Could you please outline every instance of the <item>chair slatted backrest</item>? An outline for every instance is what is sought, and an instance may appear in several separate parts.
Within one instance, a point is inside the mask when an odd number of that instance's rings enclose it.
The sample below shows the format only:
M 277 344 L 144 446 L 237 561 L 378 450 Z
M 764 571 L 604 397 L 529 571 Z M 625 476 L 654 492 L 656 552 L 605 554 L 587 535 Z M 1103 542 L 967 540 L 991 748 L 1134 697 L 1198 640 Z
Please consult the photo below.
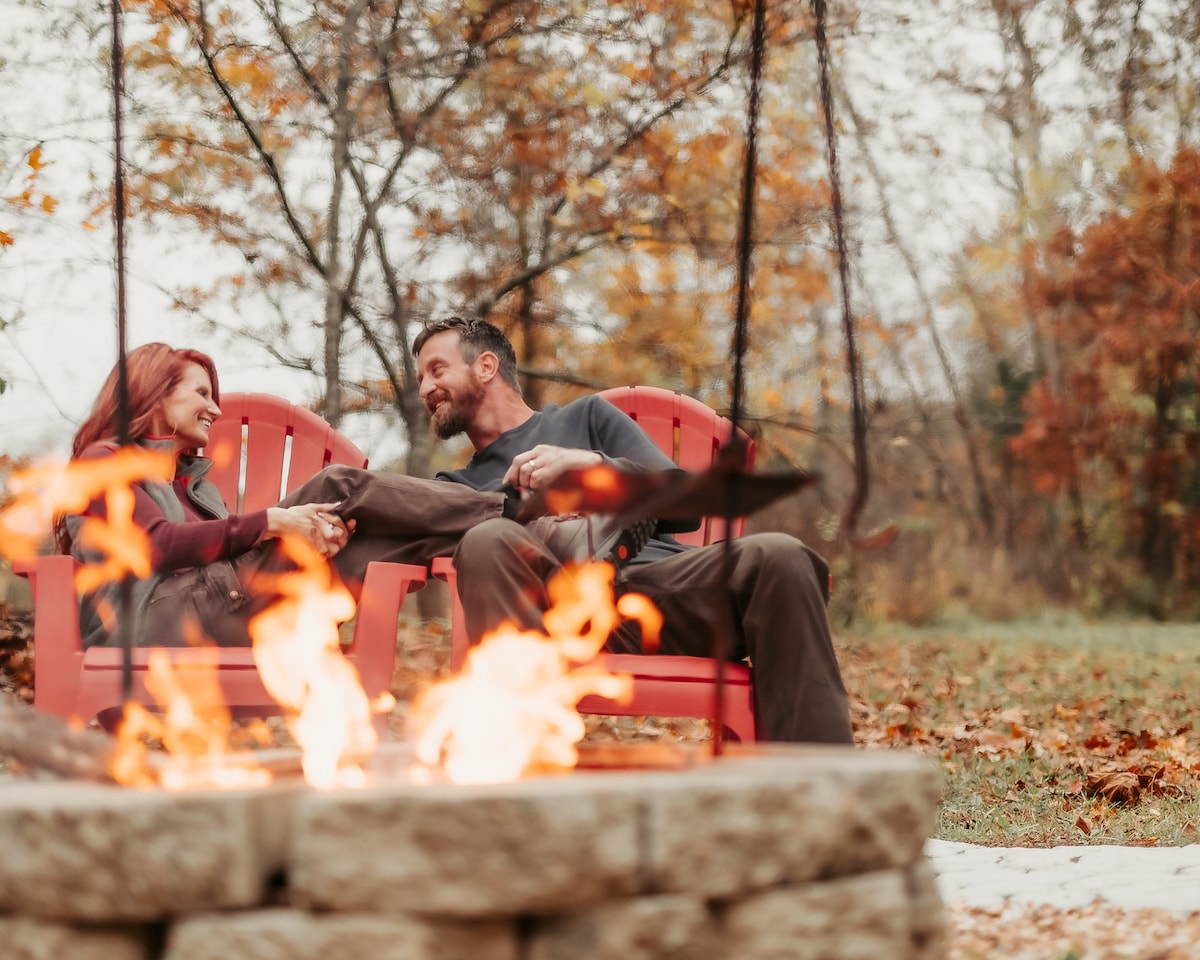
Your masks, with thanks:
M 367 457 L 359 448 L 311 411 L 272 395 L 249 393 L 228 393 L 221 396 L 222 415 L 212 427 L 209 443 L 204 452 L 214 463 L 208 477 L 217 487 L 231 512 L 248 512 L 272 505 L 330 463 L 367 467 Z
M 702 471 L 712 464 L 720 448 L 730 437 L 732 422 L 702 402 L 686 395 L 653 386 L 629 386 L 607 389 L 598 394 L 634 419 L 664 453 L 668 454 L 677 465 L 687 470 Z M 723 518 L 705 518 L 698 531 L 675 535 L 680 542 L 700 546 L 724 540 L 725 522 Z M 739 428 L 738 434 L 747 444 L 745 470 L 752 470 L 755 458 L 755 444 L 747 434 Z M 737 518 L 732 525 L 732 533 L 735 538 L 744 532 L 744 518 Z

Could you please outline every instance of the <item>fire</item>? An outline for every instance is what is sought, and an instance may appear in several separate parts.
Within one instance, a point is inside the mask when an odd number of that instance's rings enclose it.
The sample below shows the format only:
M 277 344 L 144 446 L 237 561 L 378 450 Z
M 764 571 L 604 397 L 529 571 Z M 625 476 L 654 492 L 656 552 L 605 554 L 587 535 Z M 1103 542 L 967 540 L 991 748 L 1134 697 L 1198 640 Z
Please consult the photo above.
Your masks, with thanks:
M 334 579 L 327 562 L 303 542 L 285 541 L 281 547 L 298 569 L 264 578 L 256 586 L 280 598 L 250 622 L 255 660 L 267 691 L 292 713 L 288 726 L 304 753 L 303 770 L 310 783 L 321 788 L 362 782 L 361 769 L 343 763 L 345 756 L 366 756 L 375 749 L 377 737 L 371 722 L 372 711 L 390 709 L 391 703 L 369 704 L 353 665 L 339 653 L 338 624 L 355 615 L 354 600 Z M 251 753 L 231 747 L 235 733 L 217 681 L 216 648 L 205 654 L 204 637 L 196 636 L 193 648 L 176 662 L 162 649 L 151 652 L 145 685 L 161 710 L 161 716 L 127 703 L 111 770 L 117 782 L 173 788 L 258 784 L 271 779 L 268 771 L 257 769 Z M 12 473 L 7 485 L 12 500 L 0 514 L 0 553 L 15 559 L 34 558 L 58 514 L 80 514 L 97 496 L 105 498 L 107 519 L 86 518 L 77 533 L 81 544 L 99 556 L 99 562 L 79 565 L 75 587 L 84 592 L 126 576 L 143 577 L 151 574 L 149 539 L 132 520 L 134 500 L 131 484 L 146 477 L 169 481 L 175 467 L 171 455 L 126 447 L 105 458 L 62 465 L 47 464 Z M 161 741 L 167 756 L 147 750 L 147 741 Z
M 291 733 L 304 752 L 303 769 L 309 783 L 320 788 L 362 784 L 364 777 L 360 767 L 341 764 L 345 757 L 370 755 L 378 743 L 372 720 L 373 709 L 390 709 L 391 702 L 372 706 L 361 685 L 355 667 L 339 651 L 338 625 L 356 613 L 353 597 L 334 577 L 328 563 L 308 544 L 288 538 L 282 542 L 285 553 L 297 564 L 298 570 L 260 577 L 255 588 L 280 595 L 278 600 L 249 622 L 256 662 L 266 688 L 277 701 L 294 712 L 288 722 Z
M 612 600 L 613 567 L 605 562 L 564 568 L 547 586 L 552 606 L 542 618 L 548 636 L 536 631 L 519 631 L 507 624 L 471 650 L 460 674 L 425 690 L 414 701 L 408 722 L 415 732 L 417 760 L 429 766 L 441 766 L 449 779 L 459 783 L 507 782 L 532 769 L 574 767 L 578 758 L 576 746 L 586 731 L 575 705 L 585 695 L 598 694 L 615 700 L 629 697 L 631 678 L 612 674 L 591 663 L 622 616 L 638 620 L 651 645 L 655 644 L 662 617 L 643 596 L 627 595 L 615 607 Z
M 232 719 L 222 700 L 216 670 L 216 648 L 199 646 L 187 664 L 174 664 L 162 648 L 151 652 L 146 686 L 165 713 L 160 717 L 136 703 L 127 704 L 117 735 L 118 743 L 111 771 L 116 782 L 141 786 L 160 785 L 169 789 L 216 787 L 259 786 L 271 781 L 270 773 L 254 764 L 248 753 L 231 759 L 229 743 Z M 161 741 L 168 759 L 156 764 L 145 745 L 148 739 Z
M 574 705 L 591 693 L 618 700 L 628 696 L 631 679 L 610 674 L 592 662 L 622 618 L 640 622 L 646 649 L 655 647 L 662 617 L 644 596 L 627 595 L 612 603 L 613 567 L 600 563 L 563 569 L 547 586 L 552 606 L 542 620 L 548 635 L 502 628 L 473 650 L 460 676 L 427 689 L 413 705 L 409 721 L 418 734 L 417 758 L 458 782 L 491 782 L 515 779 L 527 770 L 575 766 L 585 726 Z M 254 592 L 277 599 L 249 622 L 255 662 L 267 690 L 289 713 L 289 730 L 302 750 L 305 779 L 320 788 L 361 784 L 365 774 L 351 761 L 369 756 L 378 744 L 372 716 L 395 703 L 369 703 L 353 664 L 340 653 L 338 626 L 356 613 L 353 598 L 336 579 L 327 561 L 305 542 L 285 538 L 280 547 L 296 569 L 258 577 Z M 217 680 L 217 652 L 197 636 L 195 646 L 176 658 L 159 648 L 149 656 L 146 686 L 160 708 L 160 715 L 127 703 L 111 771 L 118 782 L 171 788 L 255 785 L 271 779 L 248 751 L 235 749 L 232 723 Z M 171 457 L 128 448 L 101 460 L 16 472 L 8 480 L 13 500 L 0 514 L 0 551 L 15 558 L 32 557 L 58 513 L 79 513 L 98 496 L 106 497 L 107 521 L 86 520 L 77 535 L 102 561 L 80 567 L 75 586 L 86 591 L 128 575 L 143 577 L 151 573 L 148 537 L 132 521 L 134 481 L 171 476 Z M 160 741 L 166 753 L 148 750 L 149 741 Z

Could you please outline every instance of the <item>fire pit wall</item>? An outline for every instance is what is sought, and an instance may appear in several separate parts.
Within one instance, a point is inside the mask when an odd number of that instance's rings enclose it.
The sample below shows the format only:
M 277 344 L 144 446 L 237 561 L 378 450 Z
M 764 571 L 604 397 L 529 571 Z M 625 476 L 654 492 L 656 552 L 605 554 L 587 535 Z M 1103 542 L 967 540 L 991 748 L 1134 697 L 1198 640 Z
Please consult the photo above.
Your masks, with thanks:
M 717 760 L 674 771 L 583 771 L 495 786 L 411 785 L 378 773 L 368 789 L 319 792 L 291 783 L 256 791 L 168 793 L 59 782 L 18 782 L 0 789 L 0 955 L 9 960 L 232 960 L 605 960 L 790 958 L 931 960 L 944 954 L 942 907 L 921 847 L 933 824 L 939 784 L 936 769 L 917 756 L 830 748 L 780 747 L 731 752 Z

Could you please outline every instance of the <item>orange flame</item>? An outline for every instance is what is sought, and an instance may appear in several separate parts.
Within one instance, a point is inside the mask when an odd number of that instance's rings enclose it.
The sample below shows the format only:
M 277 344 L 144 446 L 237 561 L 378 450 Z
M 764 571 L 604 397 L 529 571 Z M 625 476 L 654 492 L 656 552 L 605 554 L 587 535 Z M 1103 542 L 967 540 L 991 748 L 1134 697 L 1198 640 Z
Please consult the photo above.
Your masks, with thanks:
M 622 617 L 640 622 L 646 649 L 654 649 L 662 618 L 647 598 L 630 594 L 612 603 L 613 567 L 603 563 L 564 568 L 547 586 L 552 605 L 542 621 L 549 636 L 504 627 L 472 651 L 460 676 L 426 690 L 413 705 L 409 721 L 418 734 L 417 755 L 424 764 L 442 764 L 449 779 L 459 782 L 491 782 L 515 779 L 528 769 L 575 766 L 585 726 L 574 706 L 589 693 L 617 700 L 629 696 L 630 678 L 610 674 L 592 662 Z M 353 665 L 340 652 L 338 625 L 355 615 L 354 602 L 323 557 L 303 541 L 285 539 L 280 546 L 298 569 L 258 577 L 254 590 L 279 599 L 249 622 L 255 661 L 267 691 L 292 714 L 288 726 L 304 753 L 302 764 L 306 780 L 320 788 L 360 784 L 365 775 L 348 760 L 369 755 L 378 744 L 371 713 L 392 707 L 392 703 L 370 704 Z M 217 649 L 197 646 L 174 658 L 163 649 L 151 652 L 146 687 L 163 710 L 162 717 L 128 703 L 112 772 L 119 782 L 172 788 L 260 784 L 271 778 L 245 751 L 232 750 L 230 715 L 222 700 L 216 671 Z M 11 475 L 9 486 L 16 499 L 0 515 L 0 552 L 22 558 L 33 556 L 57 513 L 80 513 L 96 496 L 105 495 L 108 520 L 87 520 L 79 530 L 80 541 L 105 559 L 99 564 L 81 567 L 76 586 L 86 590 L 129 573 L 145 577 L 150 571 L 148 537 L 132 521 L 134 497 L 129 484 L 146 477 L 169 478 L 174 467 L 170 456 L 129 447 L 103 459 L 59 467 L 37 467 Z M 161 741 L 169 758 L 149 755 L 147 740 Z
M 623 613 L 640 621 L 645 634 L 656 636 L 662 618 L 645 597 L 615 608 L 612 599 L 613 568 L 607 562 L 565 567 L 547 586 L 552 605 L 542 619 L 549 636 L 504 625 L 471 650 L 460 674 L 417 695 L 408 719 L 415 734 L 417 760 L 430 766 L 441 765 L 450 780 L 462 783 L 500 782 L 517 779 L 524 771 L 545 767 L 570 768 L 579 760 L 576 746 L 586 731 L 575 706 L 585 695 L 594 694 L 617 700 L 629 698 L 631 680 L 591 664 Z
M 127 446 L 104 458 L 60 464 L 41 464 L 11 473 L 7 486 L 13 500 L 0 514 L 0 552 L 12 559 L 32 559 L 51 528 L 56 514 L 80 513 L 97 497 L 105 495 L 108 514 L 108 522 L 92 519 L 85 523 L 80 535 L 107 557 L 103 577 L 93 573 L 85 589 L 91 589 L 106 581 L 118 578 L 128 571 L 140 576 L 148 574 L 148 544 L 144 532 L 132 525 L 133 498 L 129 485 L 141 479 L 171 480 L 175 462 L 169 453 Z
M 259 575 L 255 589 L 277 594 L 280 599 L 250 621 L 255 660 L 266 688 L 278 702 L 295 713 L 289 720 L 289 730 L 304 752 L 303 771 L 309 783 L 319 788 L 362 784 L 364 777 L 360 767 L 344 762 L 347 757 L 372 753 L 378 742 L 371 718 L 373 709 L 390 709 L 391 703 L 371 705 L 361 685 L 354 665 L 340 653 L 338 625 L 355 615 L 353 596 L 333 577 L 331 567 L 312 546 L 290 537 L 281 543 L 286 555 L 296 563 L 299 569 L 274 575 Z
M 216 670 L 217 648 L 197 646 L 188 651 L 187 662 L 173 663 L 163 648 L 150 652 L 146 687 L 164 711 L 162 717 L 148 711 L 138 703 L 127 703 L 117 734 L 118 744 L 110 771 L 117 782 L 141 786 L 160 785 L 169 789 L 258 786 L 271 782 L 271 773 L 257 766 L 249 753 L 234 754 L 230 746 L 231 718 L 221 695 Z M 161 740 L 167 757 L 165 762 L 153 764 L 145 741 Z
M 255 660 L 268 692 L 294 714 L 288 726 L 304 753 L 303 770 L 310 783 L 323 787 L 362 781 L 360 769 L 342 765 L 344 755 L 369 755 L 377 740 L 371 721 L 372 708 L 390 709 L 391 703 L 370 705 L 352 664 L 340 654 L 337 627 L 356 612 L 352 596 L 333 580 L 329 564 L 306 543 L 285 540 L 283 548 L 299 570 L 260 578 L 259 587 L 279 595 L 279 601 L 250 621 Z M 253 768 L 253 755 L 230 748 L 231 721 L 217 681 L 217 648 L 204 648 L 199 634 L 192 649 L 174 659 L 162 649 L 149 656 L 146 687 L 164 713 L 161 717 L 136 704 L 127 704 L 111 772 L 120 783 L 174 787 L 253 785 L 271 779 L 268 771 Z M 152 573 L 147 533 L 133 522 L 134 495 L 130 484 L 148 478 L 170 481 L 175 461 L 168 453 L 127 446 L 104 458 L 58 465 L 41 465 L 12 473 L 7 485 L 13 501 L 0 513 L 0 552 L 17 560 L 35 557 L 57 514 L 80 514 L 96 497 L 105 496 L 107 519 L 85 518 L 78 532 L 79 543 L 102 557 L 99 563 L 79 565 L 75 587 L 85 592 L 129 574 L 142 578 Z M 161 740 L 168 756 L 151 758 L 146 743 Z

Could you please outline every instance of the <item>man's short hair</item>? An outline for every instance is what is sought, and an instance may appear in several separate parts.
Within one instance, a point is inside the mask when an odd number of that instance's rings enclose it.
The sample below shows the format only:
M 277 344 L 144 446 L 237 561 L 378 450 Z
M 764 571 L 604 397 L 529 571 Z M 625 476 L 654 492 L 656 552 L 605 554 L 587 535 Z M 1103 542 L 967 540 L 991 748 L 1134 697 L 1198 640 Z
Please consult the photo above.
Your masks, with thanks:
M 433 336 L 448 331 L 456 331 L 459 335 L 460 352 L 467 362 L 472 363 L 484 352 L 491 352 L 499 359 L 499 376 L 520 395 L 521 391 L 518 377 L 516 356 L 512 343 L 498 327 L 482 319 L 466 319 L 456 316 L 438 319 L 425 321 L 413 344 L 413 354 L 418 356 L 425 343 Z

